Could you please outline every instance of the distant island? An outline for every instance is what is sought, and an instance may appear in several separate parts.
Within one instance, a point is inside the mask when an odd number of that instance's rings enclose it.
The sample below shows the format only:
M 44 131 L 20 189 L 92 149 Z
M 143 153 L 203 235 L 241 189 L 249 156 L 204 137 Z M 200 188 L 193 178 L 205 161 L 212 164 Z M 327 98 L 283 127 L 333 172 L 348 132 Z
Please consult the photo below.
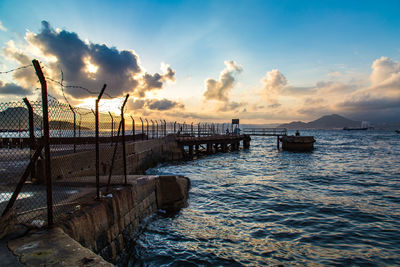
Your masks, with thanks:
M 278 125 L 277 128 L 285 128 L 293 130 L 300 129 L 298 130 L 309 129 L 342 129 L 346 127 L 351 128 L 355 128 L 360 127 L 362 121 L 355 121 L 336 114 L 326 115 L 320 118 L 313 121 L 307 123 L 300 121 L 296 121 L 288 123 Z

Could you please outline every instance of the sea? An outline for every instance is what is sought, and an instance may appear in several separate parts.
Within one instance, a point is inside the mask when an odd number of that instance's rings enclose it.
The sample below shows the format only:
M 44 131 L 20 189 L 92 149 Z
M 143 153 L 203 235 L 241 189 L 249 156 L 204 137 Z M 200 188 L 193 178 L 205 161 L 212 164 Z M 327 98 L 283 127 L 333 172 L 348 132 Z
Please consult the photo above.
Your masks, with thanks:
M 400 135 L 392 131 L 367 131 L 320 130 L 316 131 L 301 131 L 300 135 L 312 135 L 316 140 L 313 152 L 303 153 L 276 150 L 276 137 L 252 137 L 250 149 L 227 153 L 220 153 L 190 161 L 173 162 L 148 170 L 148 174 L 166 175 L 171 174 L 188 176 L 191 181 L 188 206 L 175 215 L 167 217 L 160 212 L 147 219 L 135 235 L 122 265 L 135 266 L 289 266 L 293 265 L 322 266 L 400 266 Z

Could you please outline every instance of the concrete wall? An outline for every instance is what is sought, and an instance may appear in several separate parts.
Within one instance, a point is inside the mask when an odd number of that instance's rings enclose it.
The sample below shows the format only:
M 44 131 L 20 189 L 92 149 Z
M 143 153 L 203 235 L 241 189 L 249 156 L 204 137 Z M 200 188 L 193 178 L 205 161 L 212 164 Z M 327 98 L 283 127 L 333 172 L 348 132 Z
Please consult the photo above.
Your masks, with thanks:
M 143 174 L 145 170 L 156 165 L 160 162 L 182 159 L 183 155 L 177 143 L 174 135 L 170 135 L 160 139 L 155 139 L 126 143 L 127 169 L 127 174 Z M 95 175 L 95 150 L 51 157 L 52 177 L 56 180 L 61 180 L 64 178 L 88 176 Z M 108 175 L 111 164 L 114 146 L 102 145 L 100 149 L 100 175 Z M 119 144 L 114 162 L 113 175 L 123 174 L 122 146 Z M 37 164 L 37 181 L 44 184 L 44 160 L 39 160 Z
M 128 176 L 128 186 L 116 188 L 111 192 L 112 196 L 103 198 L 99 201 L 91 201 L 86 204 L 82 205 L 82 209 L 74 213 L 59 219 L 60 226 L 66 233 L 85 247 L 100 255 L 105 259 L 112 262 L 116 261 L 121 253 L 127 245 L 132 235 L 138 228 L 141 222 L 145 218 L 159 209 L 163 209 L 169 212 L 174 212 L 186 205 L 186 202 L 190 183 L 188 178 L 179 176 L 146 176 L 138 178 L 132 176 Z

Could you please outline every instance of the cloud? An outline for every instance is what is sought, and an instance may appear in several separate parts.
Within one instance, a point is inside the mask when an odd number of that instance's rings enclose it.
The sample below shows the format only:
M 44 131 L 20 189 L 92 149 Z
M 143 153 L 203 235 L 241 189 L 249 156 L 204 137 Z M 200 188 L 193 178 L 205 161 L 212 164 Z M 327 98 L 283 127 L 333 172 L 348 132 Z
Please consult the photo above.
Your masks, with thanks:
M 13 95 L 28 95 L 32 93 L 31 91 L 20 86 L 16 84 L 12 83 L 5 83 L 1 81 L 0 82 L 0 94 Z
M 385 57 L 382 57 L 374 61 L 371 67 L 372 68 L 372 72 L 370 77 L 372 84 L 373 85 L 377 85 L 390 79 L 394 76 L 397 76 L 400 72 L 400 66 L 399 62 L 395 62 L 393 61 L 389 58 Z
M 2 31 L 6 32 L 7 30 L 8 29 L 4 27 L 1 21 L 0 22 L 0 31 Z
M 163 73 L 145 73 L 139 61 L 139 57 L 133 50 L 122 50 L 102 44 L 86 42 L 79 37 L 77 33 L 64 30 L 54 30 L 47 21 L 43 21 L 41 30 L 38 34 L 27 33 L 26 38 L 29 44 L 37 48 L 47 58 L 53 58 L 49 62 L 45 63 L 45 75 L 52 75 L 56 80 L 59 76 L 61 69 L 64 75 L 64 85 L 79 85 L 90 89 L 93 91 L 99 91 L 103 84 L 107 84 L 106 92 L 116 97 L 129 93 L 143 98 L 149 90 L 161 89 L 165 83 L 175 79 L 175 71 L 171 69 L 168 65 L 162 63 Z M 66 93 L 77 99 L 88 96 L 86 91 L 76 88 L 65 88 Z M 9 55 L 18 62 L 25 61 L 26 54 L 15 51 Z
M 184 105 L 178 102 L 166 99 L 160 99 L 162 100 L 154 99 L 148 99 L 144 100 L 142 99 L 138 99 L 128 103 L 128 109 L 131 110 L 139 110 L 143 111 L 145 110 L 164 111 L 174 109 L 183 109 Z
M 161 99 L 163 100 L 149 100 L 147 103 L 148 108 L 152 110 L 161 110 L 159 111 L 169 110 L 173 108 L 177 108 L 181 109 L 184 108 L 184 105 L 177 102 L 166 99 Z
M 287 84 L 288 83 L 287 79 L 279 70 L 275 69 L 266 73 L 265 77 L 262 78 L 260 82 L 263 84 L 263 93 L 267 95 L 267 96 L 272 94 L 275 95 L 281 91 Z
M 8 43 L 7 41 L 7 47 L 3 48 L 3 51 L 6 56 L 11 59 L 17 61 L 17 63 L 21 66 L 31 65 L 32 63 L 30 58 L 21 50 L 16 47 L 13 41 L 9 41 Z M 26 68 L 13 72 L 12 75 L 13 79 L 18 82 L 18 84 L 26 88 L 35 86 L 38 79 L 34 71 L 30 68 Z
M 225 61 L 225 69 L 220 73 L 219 80 L 211 79 L 213 78 L 208 78 L 205 83 L 206 90 L 203 95 L 206 100 L 211 100 L 226 101 L 226 103 L 229 99 L 228 95 L 234 86 L 235 80 L 236 75 L 242 72 L 242 67 L 238 65 L 233 61 Z
M 384 98 L 386 97 L 378 98 L 373 98 L 369 95 L 362 96 L 364 97 L 350 99 L 340 103 L 337 106 L 344 109 L 348 110 L 357 111 L 377 111 L 390 109 L 395 108 L 400 108 L 400 97 L 396 98 Z
M 387 94 L 394 94 L 398 95 L 400 92 L 400 63 L 394 61 L 389 58 L 385 57 L 381 57 L 373 62 L 372 67 L 372 73 L 370 77 L 371 83 L 372 83 L 371 90 L 375 90 L 379 92 L 379 95 L 384 89 Z
M 146 92 L 151 90 L 160 89 L 162 88 L 164 83 L 167 82 L 174 82 L 175 80 L 175 75 L 176 71 L 171 69 L 169 65 L 162 63 L 161 66 L 162 71 L 163 69 L 163 74 L 156 73 L 152 75 L 152 74 L 147 73 L 143 75 L 141 85 L 138 90 L 137 95 L 141 97 L 144 97 Z
M 219 107 L 218 107 L 217 111 L 224 112 L 230 111 L 232 112 L 237 111 L 237 110 L 247 104 L 245 103 L 240 103 L 232 101 L 233 102 L 225 102 Z

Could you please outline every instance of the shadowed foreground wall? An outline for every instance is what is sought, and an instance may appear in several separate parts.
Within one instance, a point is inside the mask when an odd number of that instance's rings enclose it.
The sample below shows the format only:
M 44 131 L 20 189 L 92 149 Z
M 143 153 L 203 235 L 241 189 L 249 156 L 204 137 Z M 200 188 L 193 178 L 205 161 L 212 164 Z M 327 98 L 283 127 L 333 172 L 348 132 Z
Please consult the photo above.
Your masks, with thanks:
M 100 255 L 108 261 L 115 262 L 126 247 L 133 233 L 137 230 L 139 225 L 145 218 L 159 209 L 165 210 L 168 212 L 174 212 L 185 206 L 187 198 L 190 183 L 188 178 L 180 176 L 146 176 L 138 178 L 128 176 L 128 186 L 114 188 L 111 194 L 103 198 L 99 201 L 92 201 L 83 206 L 80 210 L 61 219 L 60 226 L 66 233 L 85 247 Z

